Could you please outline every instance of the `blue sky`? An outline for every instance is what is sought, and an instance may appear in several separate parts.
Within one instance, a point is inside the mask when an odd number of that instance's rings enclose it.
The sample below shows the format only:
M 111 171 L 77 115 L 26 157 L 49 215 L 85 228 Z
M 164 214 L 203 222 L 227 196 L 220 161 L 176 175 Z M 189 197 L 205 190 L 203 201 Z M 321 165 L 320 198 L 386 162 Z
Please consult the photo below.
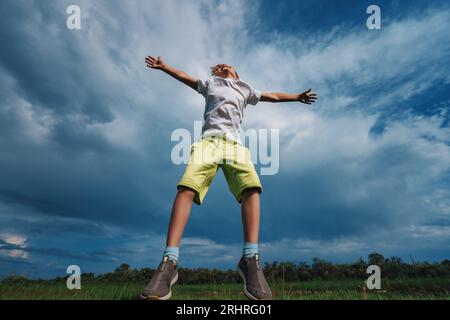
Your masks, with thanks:
M 237 66 L 240 76 L 260 90 L 296 92 L 313 87 L 321 100 L 311 108 L 298 104 L 260 104 L 247 108 L 243 127 L 280 129 L 280 172 L 274 176 L 261 176 L 263 187 L 260 243 L 263 260 L 309 261 L 314 256 L 333 261 L 353 261 L 374 251 L 407 259 L 437 261 L 450 257 L 450 131 L 449 127 L 450 83 L 448 68 L 450 61 L 450 7 L 446 1 L 282 1 L 1 1 L 0 54 L 0 276 L 15 273 L 38 278 L 64 274 L 67 265 L 78 264 L 83 271 L 106 272 L 125 262 L 133 267 L 156 266 L 161 257 L 176 184 L 185 168 L 171 163 L 171 132 L 178 128 L 193 129 L 193 121 L 202 119 L 203 97 L 164 74 L 146 69 L 142 58 L 149 54 L 163 56 L 167 62 L 199 78 L 208 77 L 208 66 L 223 61 Z M 233 268 L 241 252 L 242 232 L 239 206 L 228 191 L 223 174 L 218 173 L 202 207 L 194 206 L 181 246 L 180 264 L 190 267 Z M 82 9 L 82 30 L 67 30 L 65 9 L 76 2 Z M 372 3 L 381 6 L 382 30 L 366 29 L 366 7 Z

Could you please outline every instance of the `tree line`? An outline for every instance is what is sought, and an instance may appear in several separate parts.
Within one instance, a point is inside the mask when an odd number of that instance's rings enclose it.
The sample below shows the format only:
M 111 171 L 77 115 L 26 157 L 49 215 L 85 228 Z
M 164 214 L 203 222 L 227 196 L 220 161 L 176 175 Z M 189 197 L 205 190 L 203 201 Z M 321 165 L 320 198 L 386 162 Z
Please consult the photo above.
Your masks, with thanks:
M 381 270 L 382 277 L 390 279 L 435 277 L 450 277 L 450 260 L 444 260 L 440 262 L 405 262 L 399 257 L 386 258 L 378 253 L 371 253 L 368 257 L 367 261 L 361 258 L 352 263 L 333 263 L 314 257 L 311 263 L 301 262 L 296 264 L 292 262 L 271 262 L 264 265 L 264 273 L 268 281 L 283 281 L 290 282 L 301 281 L 324 280 L 367 279 L 367 267 L 371 265 L 378 265 Z M 179 284 L 211 284 L 238 283 L 242 281 L 235 270 L 227 270 L 200 268 L 184 268 L 179 269 Z M 155 269 L 148 268 L 136 269 L 132 268 L 127 264 L 122 264 L 113 271 L 103 274 L 83 273 L 81 277 L 83 282 L 146 282 L 153 276 Z M 1 281 L 5 283 L 35 281 L 57 282 L 64 281 L 67 277 L 59 277 L 49 280 L 29 280 L 21 276 L 8 276 Z

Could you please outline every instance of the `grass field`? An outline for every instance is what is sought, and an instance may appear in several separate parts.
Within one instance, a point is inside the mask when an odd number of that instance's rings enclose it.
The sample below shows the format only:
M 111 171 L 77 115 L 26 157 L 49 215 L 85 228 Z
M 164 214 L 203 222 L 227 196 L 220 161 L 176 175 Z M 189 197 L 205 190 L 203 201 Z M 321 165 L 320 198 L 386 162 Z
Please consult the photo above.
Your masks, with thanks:
M 386 280 L 382 283 L 382 291 L 373 291 L 364 289 L 365 282 L 356 280 L 327 280 L 293 283 L 271 283 L 274 299 L 322 300 L 326 299 L 339 300 L 380 300 L 393 299 L 397 300 L 404 299 L 441 299 L 450 300 L 450 278 L 424 278 L 420 279 Z M 137 299 L 145 283 L 112 283 L 84 282 L 80 290 L 68 290 L 64 282 L 59 283 L 41 282 L 42 283 L 33 282 L 26 285 L 12 284 L 0 284 L 0 299 L 31 299 L 70 300 L 74 299 L 81 300 L 129 300 Z M 242 292 L 242 284 L 213 284 L 209 285 L 173 285 L 173 300 L 201 300 L 205 299 L 212 300 L 218 299 L 225 300 L 247 300 Z

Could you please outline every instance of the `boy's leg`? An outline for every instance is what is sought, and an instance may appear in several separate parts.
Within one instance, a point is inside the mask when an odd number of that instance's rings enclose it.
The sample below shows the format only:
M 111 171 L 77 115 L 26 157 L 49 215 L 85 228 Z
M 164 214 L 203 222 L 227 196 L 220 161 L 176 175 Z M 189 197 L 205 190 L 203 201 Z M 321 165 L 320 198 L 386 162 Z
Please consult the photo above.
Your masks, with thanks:
M 242 195 L 241 210 L 242 219 L 244 236 L 244 241 L 251 243 L 258 243 L 259 230 L 260 220 L 260 200 L 259 189 L 255 188 L 251 188 L 243 191 Z
M 249 299 L 256 300 L 261 300 L 272 299 L 272 292 L 266 280 L 259 262 L 258 240 L 260 220 L 260 200 L 259 198 L 260 188 L 253 188 L 242 191 L 241 201 L 242 218 L 244 233 L 244 245 L 241 259 L 239 260 L 238 267 L 238 271 L 244 282 L 244 293 Z
M 194 198 L 196 193 L 195 191 L 186 187 L 180 186 L 179 188 L 173 204 L 166 242 L 166 246 L 171 247 L 178 247 L 180 243 L 187 221 L 189 217 L 192 204 Z
M 259 188 L 250 188 L 242 191 L 241 202 L 241 210 L 242 220 L 244 235 L 244 241 L 242 253 L 242 257 L 249 258 L 253 257 L 257 254 L 259 254 L 258 244 L 258 240 L 260 221 L 260 209 Z
M 195 194 L 196 194 L 194 190 L 180 186 L 174 201 L 171 216 L 167 237 L 166 246 L 163 256 L 164 256 L 163 260 L 158 267 L 154 275 L 143 291 L 141 298 L 148 299 L 165 300 L 171 298 L 171 287 L 178 279 L 177 263 L 178 257 L 178 250 L 182 235 L 184 231 L 190 212 L 190 211 Z

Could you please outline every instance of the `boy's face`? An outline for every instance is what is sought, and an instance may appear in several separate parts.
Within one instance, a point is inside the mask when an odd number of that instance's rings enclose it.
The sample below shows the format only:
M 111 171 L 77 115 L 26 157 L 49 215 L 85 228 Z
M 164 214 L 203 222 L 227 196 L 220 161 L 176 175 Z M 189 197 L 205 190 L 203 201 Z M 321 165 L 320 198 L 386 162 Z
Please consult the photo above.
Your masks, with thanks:
M 232 78 L 239 79 L 239 77 L 234 67 L 226 64 L 219 64 L 213 67 L 212 68 L 212 74 L 223 78 Z

